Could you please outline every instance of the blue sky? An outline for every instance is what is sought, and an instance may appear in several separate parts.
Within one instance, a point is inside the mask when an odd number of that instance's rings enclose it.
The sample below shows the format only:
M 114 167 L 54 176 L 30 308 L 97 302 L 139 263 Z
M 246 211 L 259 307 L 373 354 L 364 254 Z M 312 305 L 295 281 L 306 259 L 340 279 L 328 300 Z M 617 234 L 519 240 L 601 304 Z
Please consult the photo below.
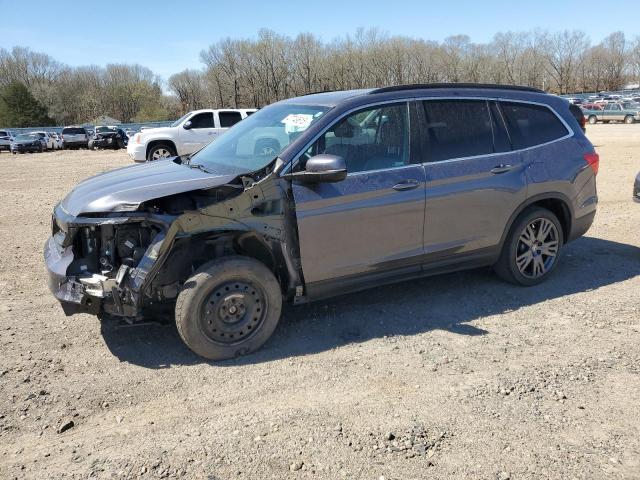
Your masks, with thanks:
M 327 42 L 336 37 L 354 33 L 358 27 L 376 27 L 388 33 L 437 40 L 456 34 L 467 34 L 476 42 L 488 42 L 497 31 L 523 31 L 539 28 L 552 30 L 579 29 L 586 31 L 594 44 L 613 31 L 622 30 L 630 39 L 640 34 L 637 0 L 583 0 L 579 1 L 537 0 L 532 2 L 487 0 L 454 0 L 433 2 L 414 0 L 369 0 L 365 2 L 345 0 L 301 0 L 297 1 L 257 0 L 194 1 L 190 0 L 109 2 L 93 1 L 26 1 L 0 0 L 0 47 L 8 48 L 18 45 L 47 53 L 69 65 L 104 64 L 118 62 L 139 63 L 148 67 L 166 79 L 171 74 L 187 68 L 200 68 L 199 52 L 210 44 L 227 37 L 254 37 L 259 29 L 265 27 L 293 37 L 300 32 L 312 32 Z

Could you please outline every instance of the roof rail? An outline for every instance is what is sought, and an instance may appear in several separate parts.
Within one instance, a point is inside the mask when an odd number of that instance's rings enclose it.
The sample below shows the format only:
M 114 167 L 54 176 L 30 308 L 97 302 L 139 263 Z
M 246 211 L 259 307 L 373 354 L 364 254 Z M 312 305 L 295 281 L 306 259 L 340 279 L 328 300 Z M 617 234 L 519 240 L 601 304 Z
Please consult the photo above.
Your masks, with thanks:
M 512 90 L 539 93 L 547 93 L 542 90 L 532 87 L 513 85 L 487 84 L 481 83 L 430 83 L 428 84 L 412 84 L 392 86 L 377 88 L 367 93 L 370 94 L 375 94 L 388 92 L 409 90 L 428 89 L 460 88 L 467 89 L 475 88 L 476 89 L 491 89 Z

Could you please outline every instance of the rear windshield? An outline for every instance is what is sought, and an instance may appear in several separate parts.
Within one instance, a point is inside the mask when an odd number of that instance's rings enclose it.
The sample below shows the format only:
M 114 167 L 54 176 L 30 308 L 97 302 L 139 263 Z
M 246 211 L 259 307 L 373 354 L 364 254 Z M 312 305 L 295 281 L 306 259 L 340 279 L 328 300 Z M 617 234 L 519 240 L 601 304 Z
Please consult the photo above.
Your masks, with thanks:
M 86 130 L 84 128 L 68 127 L 62 130 L 63 135 L 64 134 L 86 134 Z
M 501 106 L 514 149 L 519 149 L 526 148 L 546 143 L 560 138 L 565 136 L 569 133 L 567 129 L 557 116 L 547 107 L 541 105 L 510 102 L 500 102 Z

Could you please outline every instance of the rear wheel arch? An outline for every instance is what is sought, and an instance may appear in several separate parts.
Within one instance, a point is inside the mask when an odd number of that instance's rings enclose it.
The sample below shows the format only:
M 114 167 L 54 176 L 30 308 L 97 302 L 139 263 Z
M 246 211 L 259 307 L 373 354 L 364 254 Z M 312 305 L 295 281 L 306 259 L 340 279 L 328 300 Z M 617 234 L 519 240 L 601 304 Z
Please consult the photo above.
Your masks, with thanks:
M 500 249 L 502 249 L 505 241 L 514 224 L 524 211 L 531 207 L 539 207 L 547 209 L 556 215 L 562 226 L 564 243 L 569 239 L 574 216 L 569 198 L 565 195 L 559 192 L 552 192 L 554 193 L 541 194 L 530 198 L 520 205 L 511 216 L 503 232 L 500 243 Z

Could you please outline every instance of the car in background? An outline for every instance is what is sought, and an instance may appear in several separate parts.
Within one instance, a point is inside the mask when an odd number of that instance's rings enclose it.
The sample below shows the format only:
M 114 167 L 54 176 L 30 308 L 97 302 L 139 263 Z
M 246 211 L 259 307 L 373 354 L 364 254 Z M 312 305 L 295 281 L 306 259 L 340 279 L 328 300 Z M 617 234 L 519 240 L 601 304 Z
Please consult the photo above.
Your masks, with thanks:
M 61 136 L 56 132 L 50 132 L 50 134 L 54 141 L 54 150 L 58 150 L 63 148 L 63 144 Z
M 632 124 L 640 120 L 640 108 L 630 103 L 623 104 L 619 103 L 607 103 L 602 110 L 588 109 L 583 110 L 585 116 L 589 124 L 594 124 L 598 122 L 608 123 L 614 121 L 619 122 L 623 122 L 627 124 Z
M 633 193 L 633 200 L 636 202 L 640 203 L 640 174 L 639 172 L 635 179 Z
M 90 137 L 88 131 L 84 127 L 76 126 L 68 126 L 63 129 L 61 134 L 63 142 L 63 149 L 70 149 L 87 148 Z
M 206 109 L 189 112 L 168 127 L 144 128 L 129 141 L 127 151 L 131 159 L 137 162 L 151 161 L 169 157 L 189 155 L 199 150 L 215 139 L 231 127 L 253 113 L 257 109 Z M 277 149 L 277 145 L 272 143 L 266 147 Z
M 11 132 L 7 130 L 0 130 L 0 151 L 7 150 L 5 151 L 10 151 L 11 143 L 13 140 L 13 136 Z
M 597 110 L 601 110 L 604 108 L 604 104 L 598 104 L 591 102 L 586 102 L 580 105 L 580 107 L 584 109 Z
M 55 147 L 55 143 L 56 143 L 54 139 L 49 132 L 41 131 L 32 131 L 34 132 L 30 132 L 30 134 L 34 134 L 39 136 L 44 142 L 45 146 L 45 150 L 53 150 Z
M 532 88 L 494 85 L 436 84 L 327 92 L 288 99 L 266 106 L 190 157 L 161 160 L 114 170 L 83 181 L 54 208 L 51 233 L 44 250 L 49 287 L 67 315 L 84 312 L 138 323 L 160 311 L 174 312 L 179 336 L 195 353 L 215 361 L 248 354 L 264 344 L 277 327 L 283 303 L 300 304 L 384 284 L 455 270 L 491 266 L 504 281 L 530 287 L 551 277 L 567 243 L 583 235 L 592 224 L 597 209 L 596 176 L 600 158 L 579 127 L 565 100 Z M 279 147 L 257 148 L 256 139 L 278 141 Z
M 11 144 L 11 154 L 23 153 L 44 152 L 46 148 L 45 140 L 39 135 L 31 133 L 21 134 L 16 136 Z
M 88 148 L 93 149 L 115 149 L 126 148 L 129 139 L 125 132 L 121 128 L 114 126 L 97 126 L 95 129 L 95 136 L 89 140 Z
M 574 117 L 578 123 L 583 132 L 586 133 L 586 119 L 583 110 L 576 104 L 570 104 L 569 109 L 571 113 Z

